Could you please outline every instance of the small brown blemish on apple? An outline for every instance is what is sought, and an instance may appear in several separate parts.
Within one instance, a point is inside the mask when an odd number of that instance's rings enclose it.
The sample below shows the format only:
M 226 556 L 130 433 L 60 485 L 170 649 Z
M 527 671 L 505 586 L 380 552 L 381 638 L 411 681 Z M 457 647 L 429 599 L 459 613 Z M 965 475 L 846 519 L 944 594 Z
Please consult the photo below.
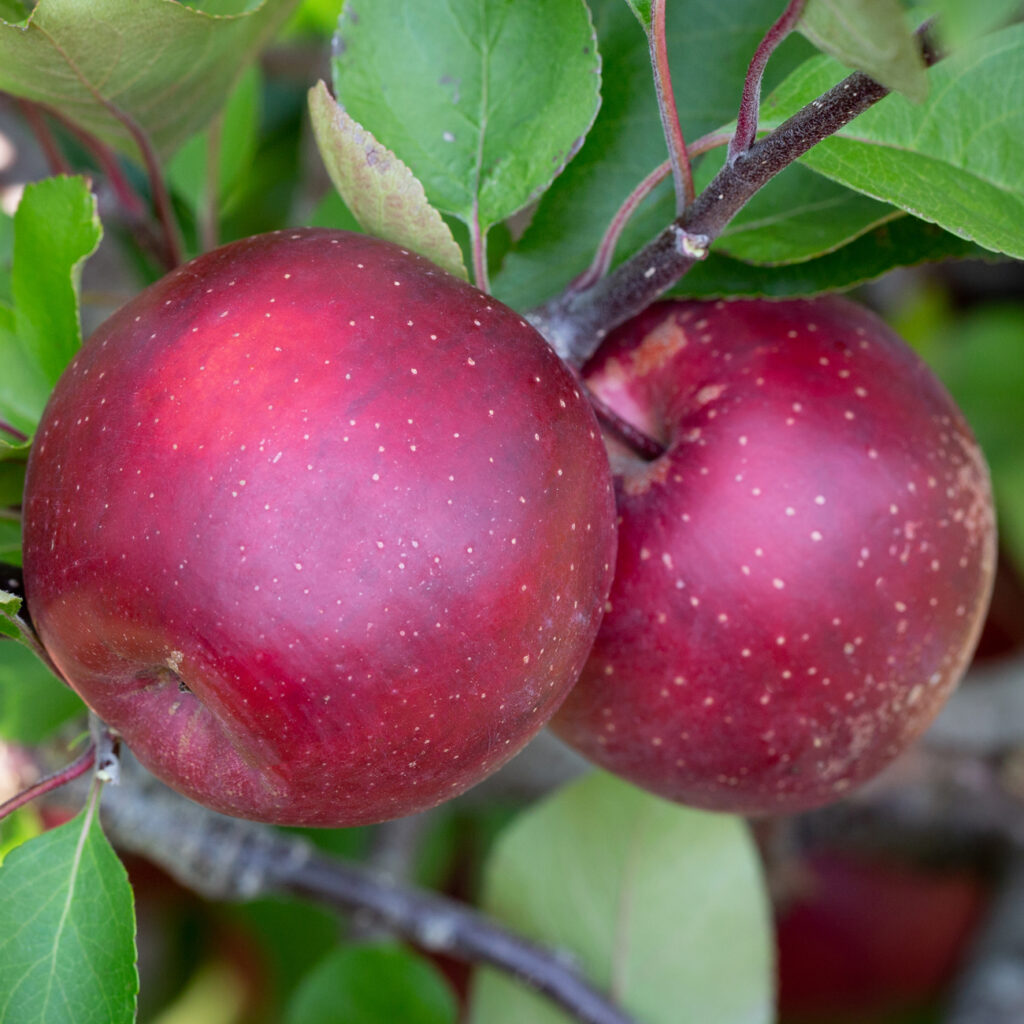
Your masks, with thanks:
M 669 317 L 660 323 L 645 336 L 643 340 L 631 354 L 632 371 L 635 376 L 641 377 L 660 369 L 687 346 L 688 338 L 684 328 L 673 318 Z

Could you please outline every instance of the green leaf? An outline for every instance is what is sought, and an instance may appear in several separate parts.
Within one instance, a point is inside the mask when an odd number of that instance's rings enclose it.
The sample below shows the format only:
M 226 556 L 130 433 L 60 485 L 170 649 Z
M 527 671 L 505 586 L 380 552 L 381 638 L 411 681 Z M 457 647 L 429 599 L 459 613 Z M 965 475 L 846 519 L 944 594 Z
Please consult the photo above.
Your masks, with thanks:
M 0 561 L 21 565 L 21 547 L 20 526 L 18 522 L 0 518 Z M 0 633 L 6 633 L 3 616 L 0 614 Z
M 645 31 L 649 35 L 652 29 L 652 5 L 651 0 L 625 0 L 625 1 L 636 17 Z
M 138 159 L 140 155 L 135 139 L 117 113 L 130 116 L 146 132 L 159 155 L 166 157 L 206 125 L 225 102 L 242 69 L 262 48 L 288 16 L 298 0 L 265 0 L 257 5 L 232 3 L 232 9 L 245 8 L 233 16 L 217 16 L 168 0 L 39 0 L 25 28 L 0 24 L 0 90 L 53 108 L 119 151 Z
M 21 635 L 20 630 L 14 621 L 19 614 L 23 603 L 20 597 L 0 587 L 0 634 L 7 637 L 18 639 Z
M 508 0 L 347 0 L 340 18 L 333 66 L 335 95 L 349 115 L 406 164 L 423 185 L 430 203 L 482 231 L 515 213 L 546 188 L 577 151 L 598 110 L 600 62 L 586 4 L 581 0 L 547 0 L 543 4 Z
M 928 94 L 928 78 L 919 45 L 907 21 L 899 0 L 808 0 L 797 27 L 817 47 L 849 67 L 862 71 L 889 88 L 902 93 L 915 102 L 922 102 Z
M 713 249 L 708 258 L 695 266 L 668 294 L 681 297 L 714 298 L 733 295 L 781 297 L 807 295 L 850 288 L 874 279 L 898 266 L 908 266 L 952 258 L 968 258 L 988 255 L 985 251 L 932 225 L 908 216 L 902 216 L 881 225 L 835 251 L 811 260 L 774 267 L 753 265 L 729 258 Z
M 61 725 L 83 712 L 84 706 L 80 698 L 66 685 L 52 674 L 34 653 L 20 643 L 0 642 L 0 738 L 25 744 L 37 744 L 48 738 Z
M 605 231 L 619 207 L 636 185 L 668 156 L 654 92 L 647 39 L 623 0 L 593 0 L 592 7 L 602 58 L 604 92 L 601 109 L 581 151 L 542 198 L 529 226 L 491 281 L 496 296 L 517 309 L 531 308 L 553 295 L 588 266 Z M 685 137 L 689 143 L 735 118 L 748 63 L 764 34 L 781 13 L 779 0 L 687 0 L 685 4 L 668 6 L 667 39 L 674 86 Z M 617 263 L 655 236 L 674 216 L 675 197 L 667 180 L 630 221 L 616 251 Z M 814 51 L 796 32 L 784 41 L 768 65 L 765 88 L 770 88 Z
M 28 12 L 21 0 L 0 0 L 0 20 L 15 24 L 19 24 L 25 20 L 28 16 Z
M 9 854 L 0 868 L 0 1020 L 29 1024 L 129 1024 L 134 1020 L 138 977 L 135 967 L 134 918 L 131 891 L 124 868 L 100 829 L 94 798 L 85 809 L 74 819 L 20 846 Z
M 4 817 L 0 823 L 0 866 L 11 851 L 25 842 L 39 835 L 42 831 L 42 826 L 39 815 L 29 804 Z
M 938 16 L 937 28 L 940 37 L 950 48 L 955 49 L 1005 23 L 1020 11 L 1020 0 L 982 0 L 978 3 L 971 0 L 930 0 L 926 6 Z
M 591 979 L 644 1024 L 678 1024 L 682 1021 L 746 1024 L 769 1021 L 772 1017 L 773 971 L 769 908 L 754 846 L 744 824 L 737 818 L 692 810 L 660 800 L 606 774 L 594 773 L 524 813 L 499 839 L 487 868 L 483 907 L 522 934 L 573 953 Z M 565 1024 L 567 1017 L 527 989 L 492 971 L 477 972 L 471 1002 L 473 1024 Z
M 455 997 L 448 985 L 435 968 L 421 957 L 397 945 L 363 945 L 336 949 L 316 966 L 305 978 L 290 1002 L 285 1017 L 286 1024 L 424 1024 L 455 1024 L 458 1015 Z
M 940 62 L 930 72 L 932 87 L 929 99 L 918 107 L 893 94 L 854 120 L 837 135 L 816 145 L 801 160 L 818 172 L 874 198 L 888 202 L 986 248 L 1024 258 L 1024 161 L 1018 156 L 1024 131 L 1024 25 L 1016 25 L 980 40 Z M 766 102 L 762 113 L 768 122 L 777 123 L 830 87 L 840 75 L 835 63 L 823 58 L 801 66 Z
M 25 457 L 18 457 L 19 449 L 7 446 L 0 441 L 0 518 L 4 509 L 20 505 L 23 493 L 26 464 Z
M 291 34 L 311 34 L 329 38 L 337 25 L 341 0 L 303 0 L 288 25 L 284 34 L 286 37 Z
M 318 148 L 332 182 L 348 208 L 365 232 L 414 250 L 461 279 L 467 278 L 461 250 L 440 214 L 428 201 L 422 185 L 408 167 L 343 110 L 330 94 L 324 82 L 320 81 L 309 93 L 310 115 Z
M 79 315 L 79 289 L 82 264 L 96 249 L 103 234 L 87 179 L 79 177 L 56 177 L 27 185 L 14 218 L 15 233 L 12 289 L 15 305 L 15 321 L 21 345 L 30 355 L 51 388 L 82 343 Z
M 0 364 L 5 369 L 0 381 L 0 417 L 27 433 L 32 433 L 55 381 L 81 344 L 79 313 L 79 285 L 82 263 L 96 248 L 102 235 L 94 198 L 84 177 L 57 177 L 27 185 L 14 218 L 13 268 L 11 286 L 15 305 L 12 313 L 0 317 Z
M 359 223 L 336 191 L 330 191 L 321 200 L 311 212 L 305 223 L 309 226 L 327 227 L 335 229 L 348 230 L 357 232 L 362 231 Z

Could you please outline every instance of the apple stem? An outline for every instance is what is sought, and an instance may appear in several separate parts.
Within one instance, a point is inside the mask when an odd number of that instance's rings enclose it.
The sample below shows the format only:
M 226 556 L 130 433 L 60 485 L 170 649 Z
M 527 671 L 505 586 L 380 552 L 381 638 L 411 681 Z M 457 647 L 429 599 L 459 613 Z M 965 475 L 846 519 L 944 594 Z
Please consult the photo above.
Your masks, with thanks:
M 667 450 L 665 446 L 645 433 L 623 418 L 585 385 L 580 384 L 599 422 L 606 431 L 625 444 L 636 454 L 646 461 L 653 461 L 662 456 Z
M 69 175 L 73 173 L 71 166 L 55 137 L 40 106 L 24 99 L 18 98 L 17 106 L 29 127 L 45 158 L 53 175 Z
M 6 433 L 20 443 L 28 441 L 30 437 L 6 421 L 0 419 L 0 431 Z
M 729 144 L 727 160 L 731 165 L 740 156 L 748 152 L 755 141 L 758 123 L 762 80 L 766 65 L 772 54 L 798 23 L 805 5 L 805 0 L 790 0 L 782 14 L 769 30 L 757 48 L 748 68 L 738 114 L 736 130 Z
M 666 0 L 653 0 L 651 8 L 651 23 L 647 33 L 656 94 L 671 165 L 676 194 L 676 215 L 680 216 L 695 197 L 694 185 L 690 160 L 680 123 L 672 83 L 667 50 L 666 23 Z
M 616 246 L 623 230 L 635 211 L 641 203 L 668 175 L 672 170 L 670 161 L 666 160 L 647 175 L 636 187 L 618 209 L 604 235 L 591 264 L 584 272 L 567 286 L 567 290 L 575 293 L 584 292 L 593 287 L 609 270 Z
M 490 295 L 490 289 L 487 265 L 486 246 L 486 234 L 481 228 L 479 217 L 478 194 L 474 193 L 472 216 L 469 223 L 474 281 L 477 288 Z
M 136 852 L 162 867 L 182 884 L 214 900 L 250 900 L 261 896 L 288 894 L 346 912 L 359 911 L 422 949 L 443 954 L 471 964 L 487 964 L 524 981 L 583 1024 L 637 1024 L 594 986 L 566 955 L 524 939 L 457 900 L 392 881 L 371 868 L 319 854 L 306 839 L 259 824 L 218 814 L 175 793 L 146 772 L 133 757 L 123 760 L 121 785 L 106 790 L 101 814 L 107 835 L 120 850 Z
M 888 94 L 888 89 L 862 72 L 854 72 L 752 145 L 749 150 L 727 163 L 687 210 L 638 253 L 584 292 L 570 286 L 560 295 L 531 311 L 527 317 L 568 365 L 579 368 L 594 354 L 610 330 L 641 312 L 676 283 L 697 262 L 707 254 L 707 249 L 750 198 L 767 182 L 819 142 L 825 140 Z M 934 63 L 937 57 L 925 40 L 922 49 L 927 63 Z
M 12 813 L 33 800 L 63 786 L 89 771 L 96 761 L 97 747 L 91 742 L 88 749 L 68 766 L 43 778 L 0 805 L 0 821 Z

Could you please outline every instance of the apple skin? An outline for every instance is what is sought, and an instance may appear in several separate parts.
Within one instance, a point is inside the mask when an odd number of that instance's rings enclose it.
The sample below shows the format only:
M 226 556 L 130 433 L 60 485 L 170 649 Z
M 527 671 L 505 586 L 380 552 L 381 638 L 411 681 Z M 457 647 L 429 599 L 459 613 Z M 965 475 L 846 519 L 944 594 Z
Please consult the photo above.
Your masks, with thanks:
M 609 443 L 616 478 L 620 525 L 616 579 L 602 626 L 582 678 L 552 723 L 556 733 L 597 764 L 663 797 L 704 808 L 750 814 L 790 813 L 829 803 L 876 774 L 924 730 L 961 677 L 978 638 L 995 570 L 995 530 L 988 470 L 962 415 L 926 365 L 874 315 L 842 298 L 661 303 L 611 334 L 585 372 L 585 383 L 620 416 L 666 446 L 665 455 L 648 462 Z
M 946 994 L 974 940 L 991 899 L 990 888 L 980 874 L 965 867 L 938 869 L 877 857 L 856 856 L 839 851 L 819 851 L 797 864 L 799 890 L 777 910 L 776 925 L 780 1020 L 789 1022 L 812 1021 L 857 1024 L 936 1004 Z
M 45 647 L 73 687 L 157 776 L 194 800 L 228 814 L 276 823 L 335 826 L 370 823 L 418 811 L 456 795 L 501 766 L 541 728 L 575 681 L 592 643 L 611 581 L 615 546 L 614 490 L 599 427 L 571 373 L 518 314 L 417 256 L 363 235 L 301 228 L 231 243 L 179 268 L 134 298 L 94 333 L 57 384 L 31 452 L 25 499 L 24 562 L 28 604 Z

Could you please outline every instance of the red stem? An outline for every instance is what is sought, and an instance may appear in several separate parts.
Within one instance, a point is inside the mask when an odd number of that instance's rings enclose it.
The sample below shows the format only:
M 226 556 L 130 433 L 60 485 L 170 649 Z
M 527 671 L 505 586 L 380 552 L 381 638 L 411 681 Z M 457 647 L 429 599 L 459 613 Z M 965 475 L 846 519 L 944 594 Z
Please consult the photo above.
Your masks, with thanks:
M 765 68 L 771 55 L 797 24 L 805 6 L 805 0 L 790 0 L 783 13 L 768 31 L 756 50 L 749 66 L 743 89 L 735 133 L 729 145 L 727 161 L 731 164 L 741 155 L 747 152 L 755 140 L 758 124 L 761 88 Z
M 666 0 L 653 0 L 651 12 L 652 26 L 648 36 L 657 97 L 672 169 L 676 192 L 676 211 L 677 217 L 694 201 L 695 193 L 690 160 L 678 116 L 672 84 L 667 51 L 665 20 Z
M 619 208 L 608 227 L 591 264 L 567 289 L 574 291 L 583 291 L 591 287 L 606 274 L 610 268 L 616 246 L 627 223 L 640 204 L 671 171 L 671 161 L 665 161 L 646 176 Z M 690 157 L 696 157 L 729 142 L 730 136 L 723 133 L 709 133 L 692 144 L 688 150 Z
M 158 218 L 163 230 L 165 249 L 165 262 L 170 270 L 183 262 L 183 250 L 170 197 L 157 154 L 148 136 L 138 123 L 128 114 L 111 102 L 103 99 L 104 105 L 127 129 L 141 152 L 148 176 Z
M 96 747 L 91 743 L 87 750 L 68 766 L 40 780 L 20 793 L 0 805 L 0 821 L 31 801 L 68 783 L 84 774 L 94 766 L 96 755 Z
M 26 122 L 36 139 L 46 159 L 52 174 L 57 175 L 69 175 L 73 173 L 70 165 L 60 148 L 40 107 L 33 103 L 23 99 L 18 99 L 18 105 Z
M 596 417 L 604 430 L 623 443 L 641 458 L 647 461 L 653 461 L 664 455 L 667 449 L 665 445 L 642 431 L 620 415 L 583 383 L 582 386 Z
M 22 443 L 28 441 L 29 437 L 17 428 L 3 420 L 0 420 L 0 431 L 7 433 L 17 441 Z
M 131 115 L 121 109 L 101 92 L 80 70 L 74 61 L 57 40 L 36 24 L 36 29 L 42 32 L 96 102 L 102 106 L 123 125 L 130 135 L 138 148 L 148 175 L 154 203 L 164 233 L 165 262 L 170 269 L 180 264 L 183 258 L 181 241 L 169 194 L 157 154 L 147 134 Z
M 118 200 L 125 210 L 134 216 L 142 216 L 146 211 L 146 205 L 125 175 L 113 150 L 99 139 L 83 129 L 58 111 L 53 110 L 49 112 L 58 119 L 68 130 L 74 134 L 93 155 L 117 196 Z

